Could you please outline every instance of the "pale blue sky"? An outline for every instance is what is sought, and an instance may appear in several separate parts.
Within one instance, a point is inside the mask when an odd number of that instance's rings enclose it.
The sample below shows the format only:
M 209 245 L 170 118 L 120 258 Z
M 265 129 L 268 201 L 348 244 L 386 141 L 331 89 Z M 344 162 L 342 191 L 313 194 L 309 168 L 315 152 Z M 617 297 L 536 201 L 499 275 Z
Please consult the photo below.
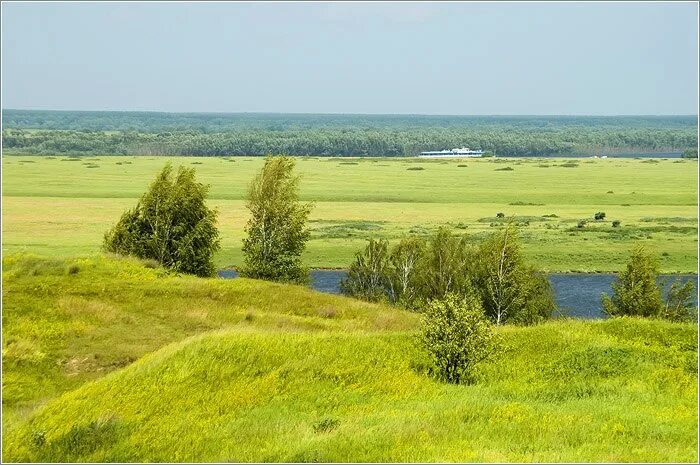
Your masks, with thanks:
M 698 5 L 694 3 L 386 3 L 150 3 L 4 3 L 2 7 L 2 107 L 37 109 L 335 113 L 494 114 L 698 114 Z

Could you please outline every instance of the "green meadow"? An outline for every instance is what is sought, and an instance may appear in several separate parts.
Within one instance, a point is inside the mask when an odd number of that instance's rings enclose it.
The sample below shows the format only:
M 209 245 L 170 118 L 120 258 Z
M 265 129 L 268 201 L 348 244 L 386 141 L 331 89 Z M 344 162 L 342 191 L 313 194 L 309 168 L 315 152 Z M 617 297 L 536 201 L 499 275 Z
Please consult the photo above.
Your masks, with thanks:
M 662 272 L 697 272 L 697 196 L 698 168 L 696 160 L 666 159 L 588 159 L 517 158 L 430 160 L 414 158 L 330 158 L 298 157 L 302 199 L 315 203 L 311 218 L 312 237 L 303 260 L 311 267 L 346 267 L 368 237 L 382 237 L 394 241 L 406 234 L 428 234 L 444 223 L 478 240 L 501 225 L 496 213 L 514 217 L 520 228 L 526 254 L 539 268 L 549 271 L 618 271 L 634 243 L 643 242 L 659 254 Z M 262 164 L 263 158 L 147 157 L 72 157 L 4 156 L 3 161 L 3 253 L 31 252 L 57 258 L 98 254 L 103 234 L 125 209 L 132 206 L 167 160 L 196 168 L 198 179 L 211 185 L 210 202 L 219 209 L 222 248 L 215 260 L 221 268 L 242 263 L 241 243 L 247 216 L 244 199 L 247 185 Z M 592 216 L 599 211 L 607 213 L 604 221 L 595 221 Z M 620 228 L 612 228 L 613 219 L 622 222 Z M 581 220 L 589 221 L 581 228 L 577 227 Z
M 473 385 L 447 385 L 426 375 L 426 360 L 414 343 L 419 316 L 399 309 L 315 292 L 307 288 L 244 279 L 228 280 L 174 276 L 140 261 L 102 256 L 62 259 L 15 254 L 3 258 L 3 461 L 63 462 L 258 461 L 299 462 L 383 461 L 456 462 L 695 462 L 697 458 L 697 325 L 627 318 L 593 321 L 558 320 L 532 327 L 499 327 L 505 351 L 482 367 Z

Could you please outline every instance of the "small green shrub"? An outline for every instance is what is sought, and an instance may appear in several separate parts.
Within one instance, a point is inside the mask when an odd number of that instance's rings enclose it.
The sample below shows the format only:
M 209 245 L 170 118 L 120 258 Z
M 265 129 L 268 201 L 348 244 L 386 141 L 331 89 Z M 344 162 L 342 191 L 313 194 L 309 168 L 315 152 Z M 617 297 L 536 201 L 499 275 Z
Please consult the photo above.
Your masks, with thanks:
M 432 373 L 439 379 L 452 383 L 470 383 L 474 381 L 477 366 L 495 354 L 498 348 L 498 342 L 492 329 L 492 325 L 485 316 L 478 299 L 472 295 L 460 296 L 450 293 L 442 299 L 431 301 L 424 309 L 421 342 L 432 362 Z
M 406 169 L 412 171 L 424 170 L 426 168 L 422 167 L 410 167 Z
M 612 227 L 615 228 L 617 228 L 621 226 L 621 221 L 619 220 L 614 220 L 612 223 Z
M 324 418 L 318 422 L 313 425 L 313 431 L 318 434 L 319 433 L 324 433 L 329 432 L 335 430 L 339 426 L 340 422 L 338 419 L 332 418 Z
M 587 221 L 585 220 L 580 220 L 577 224 L 577 228 L 581 229 L 584 228 L 587 223 Z
M 32 445 L 35 447 L 39 448 L 45 445 L 46 441 L 46 435 L 45 431 L 35 431 L 33 432 L 32 433 Z
M 604 212 L 598 212 L 594 214 L 594 219 L 597 220 L 604 220 L 606 216 L 606 213 Z
M 503 218 L 505 217 L 504 213 L 500 212 L 499 211 L 496 215 L 497 218 Z
M 514 171 L 514 168 L 507 166 L 508 167 L 498 168 L 494 170 L 496 171 Z

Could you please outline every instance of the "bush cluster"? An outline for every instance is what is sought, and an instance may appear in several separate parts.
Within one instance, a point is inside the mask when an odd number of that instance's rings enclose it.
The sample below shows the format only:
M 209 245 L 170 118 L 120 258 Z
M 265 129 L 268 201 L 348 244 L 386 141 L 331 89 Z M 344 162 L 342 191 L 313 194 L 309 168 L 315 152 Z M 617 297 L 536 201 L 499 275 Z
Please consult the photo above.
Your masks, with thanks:
M 349 268 L 347 278 L 341 282 L 341 289 L 344 294 L 371 301 L 383 300 L 411 309 L 422 309 L 429 301 L 443 299 L 449 294 L 466 297 L 472 295 L 479 300 L 482 311 L 490 320 L 497 324 L 508 322 L 523 324 L 532 324 L 548 318 L 555 309 L 553 294 L 549 283 L 544 275 L 525 263 L 521 250 L 516 227 L 509 223 L 504 230 L 495 233 L 482 243 L 469 243 L 467 236 L 457 236 L 443 226 L 428 240 L 415 236 L 406 237 L 390 250 L 387 240 L 370 240 L 365 250 L 356 254 L 355 260 Z

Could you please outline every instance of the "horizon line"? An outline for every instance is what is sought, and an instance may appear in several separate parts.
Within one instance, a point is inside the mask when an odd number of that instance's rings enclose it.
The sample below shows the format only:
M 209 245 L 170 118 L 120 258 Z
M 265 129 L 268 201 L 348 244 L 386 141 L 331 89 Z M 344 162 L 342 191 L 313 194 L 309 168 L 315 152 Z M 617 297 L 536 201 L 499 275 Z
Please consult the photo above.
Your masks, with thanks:
M 671 113 L 647 114 L 604 114 L 582 113 L 556 113 L 528 114 L 523 113 L 461 114 L 433 113 L 366 113 L 344 112 L 290 112 L 268 111 L 173 111 L 151 110 L 92 110 L 58 109 L 14 108 L 2 108 L 0 112 L 13 111 L 58 112 L 91 113 L 145 113 L 202 115 L 206 114 L 215 115 L 313 115 L 354 116 L 415 116 L 456 117 L 578 117 L 693 117 L 698 118 L 698 114 Z

